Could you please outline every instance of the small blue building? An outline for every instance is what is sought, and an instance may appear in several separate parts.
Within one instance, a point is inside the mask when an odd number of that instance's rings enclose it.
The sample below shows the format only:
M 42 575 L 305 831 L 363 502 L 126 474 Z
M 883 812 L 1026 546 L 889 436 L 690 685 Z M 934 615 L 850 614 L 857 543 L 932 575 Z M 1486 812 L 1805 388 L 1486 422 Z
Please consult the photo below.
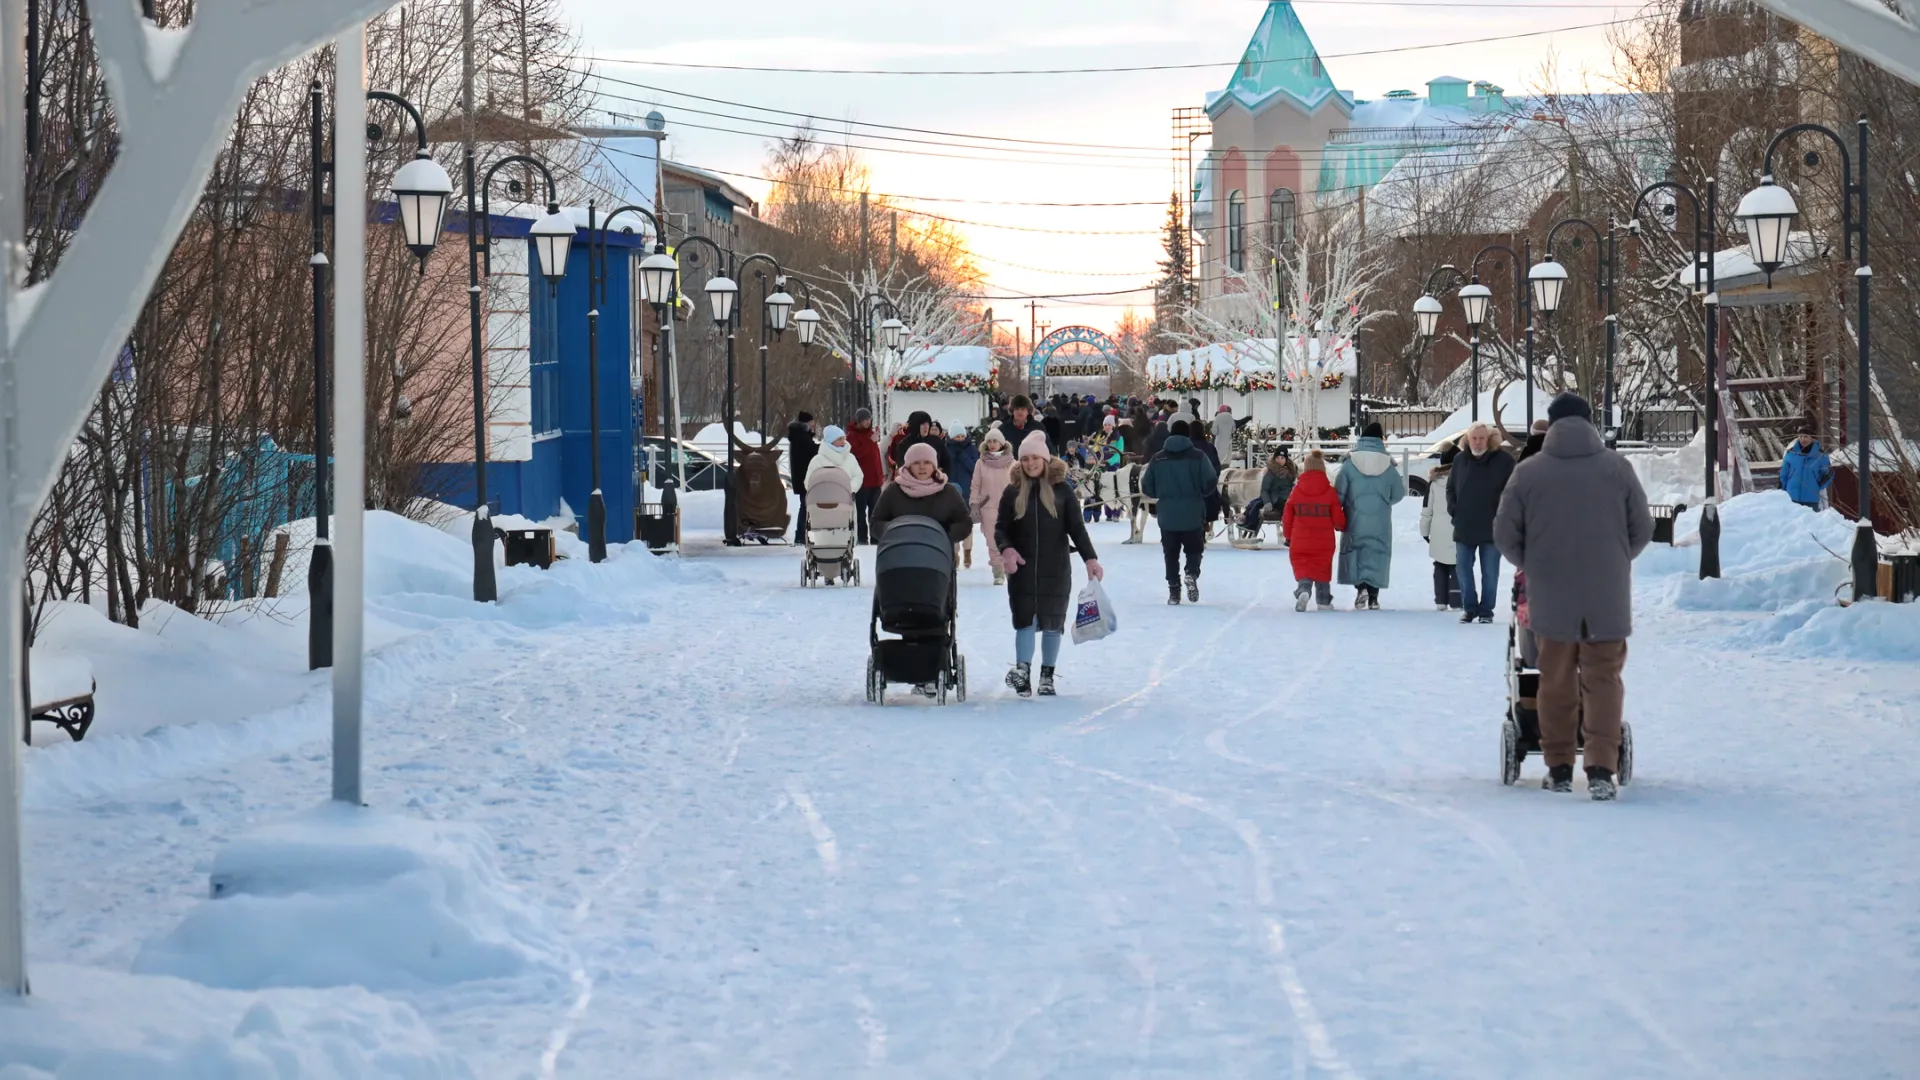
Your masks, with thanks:
M 546 283 L 528 235 L 530 216 L 494 215 L 492 269 L 487 281 L 483 339 L 490 395 L 487 482 L 491 512 L 545 520 L 569 511 L 584 522 L 592 484 L 588 311 L 598 308 L 599 451 L 609 544 L 634 539 L 636 426 L 644 414 L 638 365 L 645 329 L 639 312 L 635 267 L 650 249 L 645 218 L 623 214 L 609 235 L 605 297 L 595 304 L 590 297 L 589 242 L 585 208 L 566 208 L 577 227 L 566 273 L 556 287 Z M 469 509 L 475 505 L 472 461 L 429 465 L 422 483 L 428 497 Z M 446 233 L 465 239 L 465 220 L 450 216 Z

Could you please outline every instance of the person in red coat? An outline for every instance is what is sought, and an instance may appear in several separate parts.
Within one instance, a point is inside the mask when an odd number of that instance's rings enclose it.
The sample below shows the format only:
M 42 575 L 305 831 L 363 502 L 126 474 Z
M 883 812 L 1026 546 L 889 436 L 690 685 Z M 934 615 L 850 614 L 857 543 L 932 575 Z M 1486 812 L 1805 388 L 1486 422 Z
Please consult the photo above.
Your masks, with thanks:
M 1303 469 L 1285 505 L 1282 523 L 1297 584 L 1294 594 L 1296 611 L 1305 611 L 1310 594 L 1315 597 L 1319 609 L 1326 610 L 1332 607 L 1333 561 L 1337 546 L 1337 533 L 1346 529 L 1346 519 L 1341 500 L 1327 476 L 1324 456 L 1316 449 L 1307 455 Z
M 846 431 L 847 438 L 862 473 L 863 487 L 855 493 L 856 505 L 857 543 L 864 545 L 870 543 L 869 530 L 870 516 L 888 475 L 874 431 L 871 412 L 863 407 L 856 412 L 853 424 Z

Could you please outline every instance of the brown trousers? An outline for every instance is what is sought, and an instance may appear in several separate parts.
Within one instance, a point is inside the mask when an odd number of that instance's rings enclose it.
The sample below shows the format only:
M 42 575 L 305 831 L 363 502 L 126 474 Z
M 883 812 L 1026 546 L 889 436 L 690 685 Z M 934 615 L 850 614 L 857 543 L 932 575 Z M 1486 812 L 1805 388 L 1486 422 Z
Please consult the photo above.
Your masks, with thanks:
M 1627 656 L 1627 642 L 1568 642 L 1538 638 L 1540 679 L 1538 702 L 1542 754 L 1548 767 L 1576 764 L 1579 734 L 1584 727 L 1586 765 L 1617 771 L 1621 739 L 1624 696 L 1622 673 Z

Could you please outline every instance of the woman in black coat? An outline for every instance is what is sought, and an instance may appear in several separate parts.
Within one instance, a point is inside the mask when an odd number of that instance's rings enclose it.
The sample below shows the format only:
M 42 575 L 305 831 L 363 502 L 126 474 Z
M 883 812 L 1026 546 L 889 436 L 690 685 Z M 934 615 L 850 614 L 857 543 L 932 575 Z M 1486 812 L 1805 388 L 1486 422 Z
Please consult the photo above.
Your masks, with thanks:
M 1032 694 L 1031 671 L 1036 632 L 1041 639 L 1042 662 L 1038 694 L 1053 696 L 1055 667 L 1073 590 L 1070 551 L 1079 551 L 1090 579 L 1101 579 L 1103 572 L 1086 531 L 1080 504 L 1067 480 L 1066 462 L 1051 457 L 1044 433 L 1034 433 L 1021 443 L 1019 460 L 1008 489 L 1001 499 L 994 531 L 994 544 L 1008 573 L 1009 602 L 1016 634 L 1017 662 L 1005 681 L 1021 696 Z

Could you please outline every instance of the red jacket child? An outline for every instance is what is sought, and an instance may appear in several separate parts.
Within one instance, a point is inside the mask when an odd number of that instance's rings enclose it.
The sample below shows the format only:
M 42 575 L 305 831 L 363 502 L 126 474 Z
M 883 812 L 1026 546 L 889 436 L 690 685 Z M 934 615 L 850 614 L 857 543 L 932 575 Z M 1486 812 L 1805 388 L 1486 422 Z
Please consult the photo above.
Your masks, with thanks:
M 847 432 L 848 440 L 862 472 L 862 489 L 879 489 L 888 481 L 889 474 L 882 460 L 881 455 L 870 420 L 857 421 Z
M 1288 542 L 1295 579 L 1301 581 L 1332 582 L 1338 532 L 1346 528 L 1346 516 L 1339 497 L 1329 480 L 1320 453 L 1314 452 L 1308 456 L 1306 464 L 1285 506 L 1282 527 Z

